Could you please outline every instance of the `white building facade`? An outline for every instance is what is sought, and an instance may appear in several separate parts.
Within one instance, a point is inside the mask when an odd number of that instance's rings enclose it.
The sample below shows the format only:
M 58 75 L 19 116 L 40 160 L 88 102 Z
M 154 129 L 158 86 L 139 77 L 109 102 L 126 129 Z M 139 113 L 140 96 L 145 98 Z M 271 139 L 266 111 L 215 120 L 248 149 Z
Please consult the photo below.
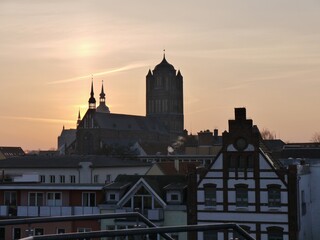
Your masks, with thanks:
M 301 166 L 293 165 L 286 168 L 279 162 L 273 159 L 265 148 L 257 127 L 252 125 L 252 120 L 246 118 L 246 108 L 236 108 L 235 113 L 235 120 L 229 120 L 229 132 L 224 131 L 222 150 L 198 184 L 197 191 L 197 224 L 216 223 L 228 223 L 232 222 L 238 224 L 252 235 L 256 240 L 285 240 L 312 239 L 312 232 L 310 228 L 311 218 L 308 202 L 310 198 L 310 171 L 308 166 Z M 229 231 L 214 232 L 207 231 L 198 233 L 198 239 L 211 240 L 244 239 L 236 233 Z

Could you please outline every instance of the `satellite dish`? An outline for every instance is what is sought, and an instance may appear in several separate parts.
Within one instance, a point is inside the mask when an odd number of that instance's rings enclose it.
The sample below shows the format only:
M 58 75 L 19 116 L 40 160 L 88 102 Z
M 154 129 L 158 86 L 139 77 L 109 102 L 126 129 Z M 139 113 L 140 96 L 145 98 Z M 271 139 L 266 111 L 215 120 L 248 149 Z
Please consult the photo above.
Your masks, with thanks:
M 174 149 L 170 146 L 167 147 L 168 154 L 172 154 L 174 151 Z

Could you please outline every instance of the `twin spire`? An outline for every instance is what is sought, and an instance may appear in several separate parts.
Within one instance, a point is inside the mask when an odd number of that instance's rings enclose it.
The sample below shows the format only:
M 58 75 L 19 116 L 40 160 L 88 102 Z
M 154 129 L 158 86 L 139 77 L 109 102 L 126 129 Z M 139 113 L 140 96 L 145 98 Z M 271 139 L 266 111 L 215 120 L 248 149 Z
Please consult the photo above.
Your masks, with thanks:
M 91 88 L 90 97 L 88 103 L 89 101 L 89 109 L 96 109 L 96 110 L 97 112 L 110 113 L 108 106 L 106 106 L 105 100 L 105 96 L 103 82 L 102 80 L 102 85 L 101 90 L 100 97 L 99 101 L 100 100 L 99 106 L 96 108 L 96 101 L 94 97 L 93 80 L 92 78 Z

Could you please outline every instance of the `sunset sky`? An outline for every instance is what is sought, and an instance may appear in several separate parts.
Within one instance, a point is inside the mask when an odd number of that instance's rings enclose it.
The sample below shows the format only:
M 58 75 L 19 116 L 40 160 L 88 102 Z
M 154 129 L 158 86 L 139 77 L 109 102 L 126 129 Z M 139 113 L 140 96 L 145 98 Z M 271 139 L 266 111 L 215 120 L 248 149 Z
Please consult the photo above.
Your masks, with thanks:
M 160 1 L 134 0 L 0 0 L 0 146 L 20 146 L 25 150 L 57 148 L 57 138 L 63 127 L 75 128 L 79 108 L 83 116 L 87 108 L 92 74 L 97 99 L 103 79 L 108 104 L 111 112 L 138 115 L 145 115 L 145 77 L 149 69 L 161 62 L 164 48 L 166 52 L 166 58 L 184 76 L 184 99 L 185 129 L 194 134 L 201 130 L 218 128 L 220 133 L 228 128 L 228 119 L 234 118 L 234 107 L 247 107 L 247 114 L 261 130 L 267 128 L 284 141 L 295 142 L 310 141 L 314 133 L 320 131 L 320 0 L 198 0 L 164 0 Z

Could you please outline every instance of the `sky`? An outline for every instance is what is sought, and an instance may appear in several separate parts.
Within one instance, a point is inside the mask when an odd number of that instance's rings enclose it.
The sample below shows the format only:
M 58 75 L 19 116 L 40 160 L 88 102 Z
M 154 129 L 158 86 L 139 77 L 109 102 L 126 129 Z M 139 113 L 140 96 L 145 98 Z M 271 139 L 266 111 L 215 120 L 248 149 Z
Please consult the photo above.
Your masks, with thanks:
M 21 146 L 24 150 L 53 149 L 57 147 L 57 138 L 63 128 L 75 128 L 79 108 L 82 116 L 87 109 L 92 75 L 97 100 L 103 80 L 106 96 L 106 100 L 111 112 L 145 116 L 145 78 L 149 69 L 153 69 L 162 60 L 164 48 L 167 61 L 183 74 L 184 80 L 184 104 L 185 128 L 191 133 L 217 128 L 220 133 L 228 129 L 228 120 L 234 118 L 234 107 L 247 107 L 247 116 L 261 129 L 268 129 L 285 142 L 308 142 L 316 132 L 320 132 L 320 93 L 320 0 L 198 0 L 164 0 L 160 1 L 140 0 L 135 1 L 127 0 L 0 0 L 0 146 Z

